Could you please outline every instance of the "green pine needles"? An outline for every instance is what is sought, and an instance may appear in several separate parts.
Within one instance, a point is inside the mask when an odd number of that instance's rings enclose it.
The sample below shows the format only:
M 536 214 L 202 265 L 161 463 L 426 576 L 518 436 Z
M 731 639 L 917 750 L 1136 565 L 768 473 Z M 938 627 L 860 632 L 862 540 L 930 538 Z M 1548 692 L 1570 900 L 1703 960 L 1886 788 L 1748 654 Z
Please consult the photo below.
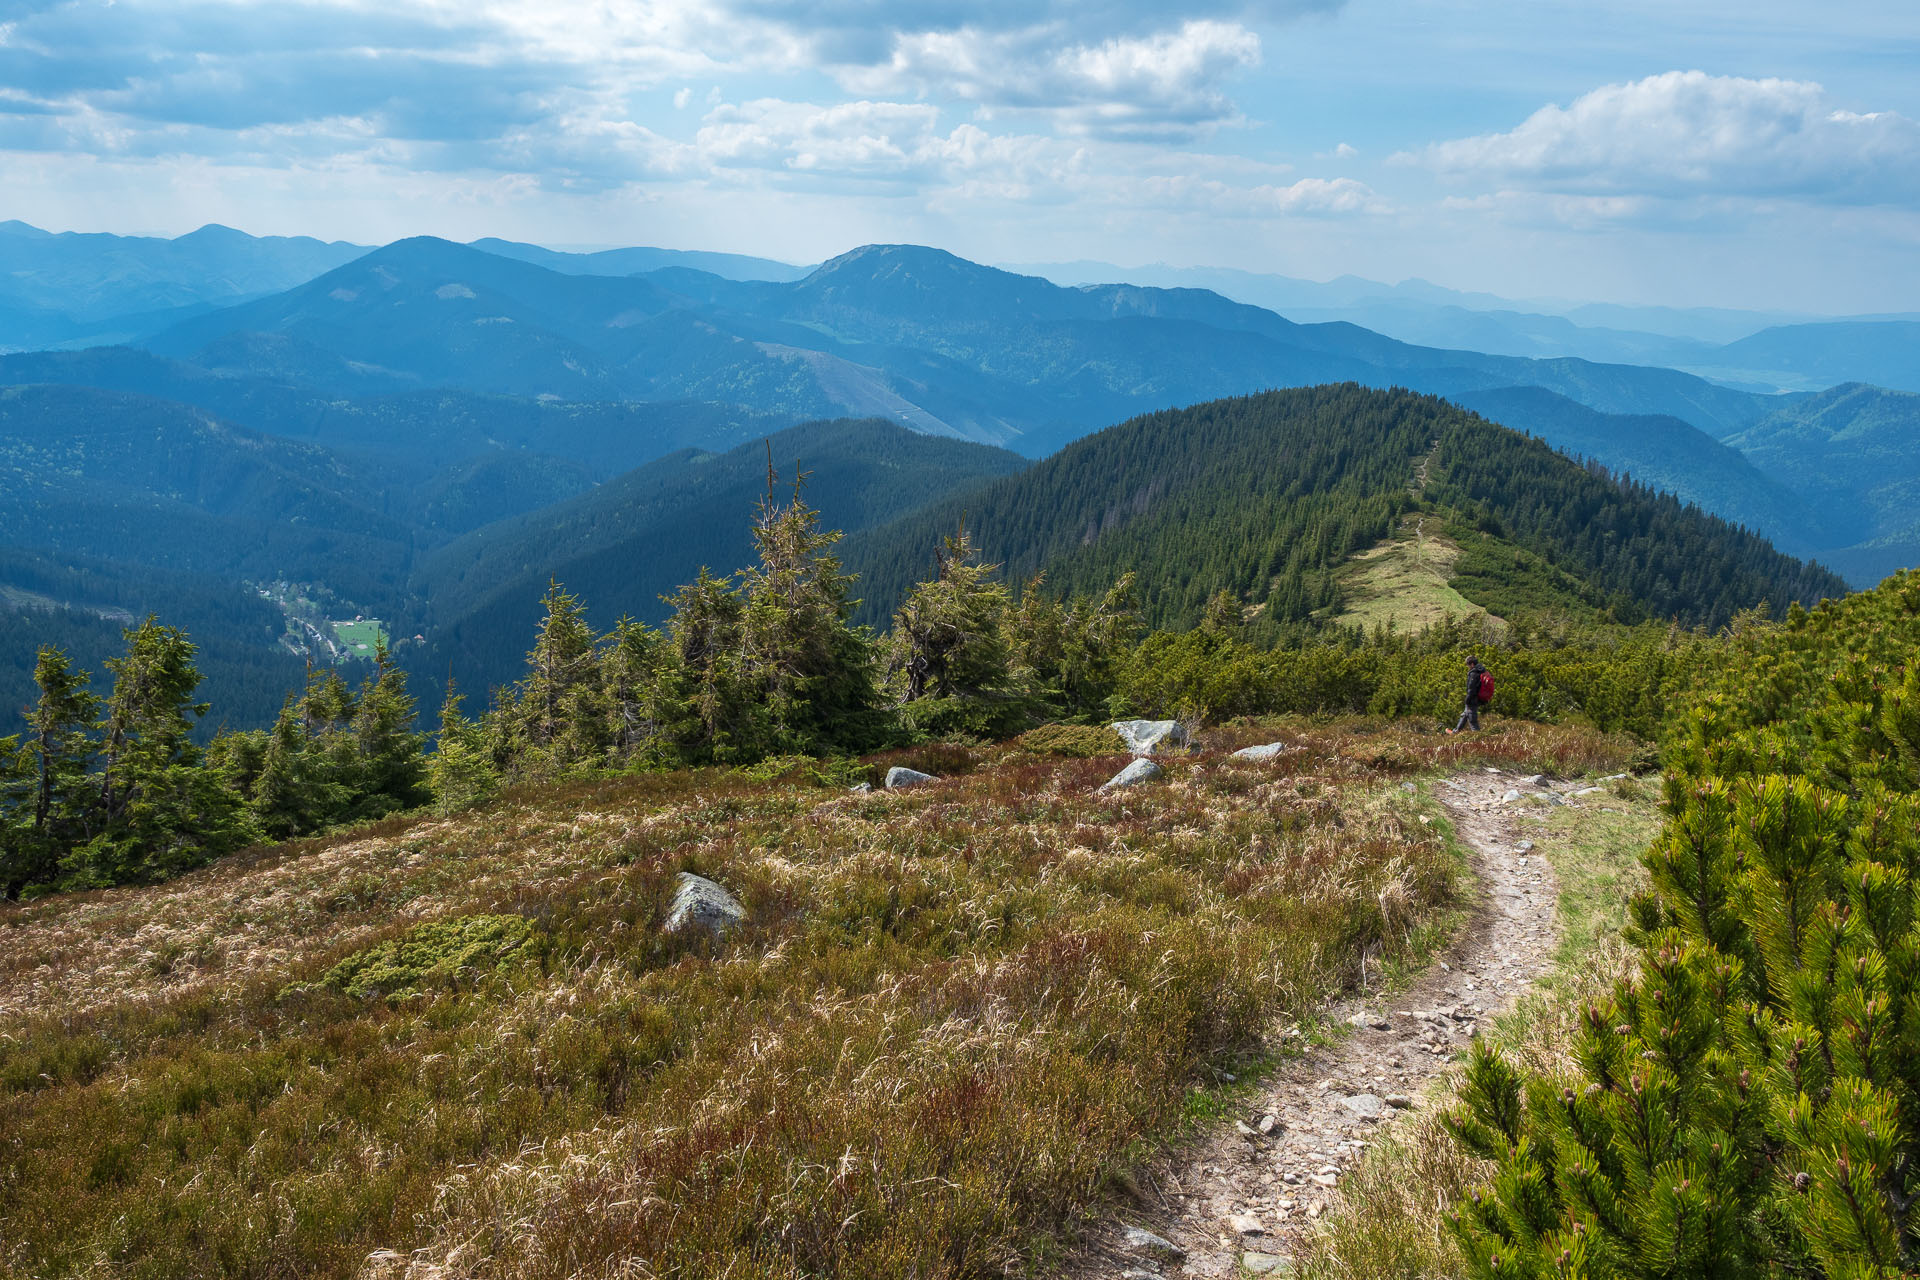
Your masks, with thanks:
M 1493 1179 L 1459 1208 L 1454 1227 L 1471 1275 L 1483 1277 L 1826 1277 L 1860 1280 L 1913 1274 L 1920 1266 L 1920 1112 L 1920 938 L 1915 901 L 1920 856 L 1920 575 L 1905 573 L 1862 595 L 1737 635 L 1727 664 L 1667 745 L 1666 829 L 1647 855 L 1653 891 L 1635 907 L 1638 968 L 1584 1015 L 1572 1079 L 1526 1078 L 1484 1048 L 1473 1060 L 1451 1130 L 1468 1149 L 1494 1163 Z

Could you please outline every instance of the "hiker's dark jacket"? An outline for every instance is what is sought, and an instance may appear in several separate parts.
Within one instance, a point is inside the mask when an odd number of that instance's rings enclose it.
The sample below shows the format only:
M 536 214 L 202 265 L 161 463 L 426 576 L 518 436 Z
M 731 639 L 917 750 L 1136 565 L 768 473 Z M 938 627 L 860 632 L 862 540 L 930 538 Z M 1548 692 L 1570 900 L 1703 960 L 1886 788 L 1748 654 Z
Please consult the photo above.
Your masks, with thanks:
M 1480 686 L 1480 677 L 1484 668 L 1476 667 L 1469 669 L 1467 690 L 1465 702 L 1469 706 L 1476 706 L 1480 704 L 1479 690 Z

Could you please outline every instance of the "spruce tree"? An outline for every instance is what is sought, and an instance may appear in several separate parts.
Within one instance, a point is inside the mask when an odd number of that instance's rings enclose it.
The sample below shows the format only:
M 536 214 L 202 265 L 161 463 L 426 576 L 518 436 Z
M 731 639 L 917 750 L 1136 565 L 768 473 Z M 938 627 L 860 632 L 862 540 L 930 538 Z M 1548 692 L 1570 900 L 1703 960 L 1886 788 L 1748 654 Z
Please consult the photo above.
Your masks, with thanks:
M 369 818 L 425 804 L 432 798 L 425 781 L 424 736 L 416 731 L 416 702 L 407 690 L 405 673 L 395 664 L 384 642 L 376 648 L 374 672 L 363 682 L 355 702 L 351 727 L 355 755 L 352 817 Z
M 0 887 L 8 901 L 17 899 L 24 890 L 45 875 L 45 843 L 34 830 L 31 821 L 36 790 L 35 762 L 31 752 L 18 734 L 0 740 Z
M 624 766 L 646 762 L 658 746 L 665 718 L 661 704 L 661 667 L 665 659 L 665 641 L 660 633 L 624 615 L 604 641 L 600 681 L 607 720 L 604 732 L 611 763 Z
M 765 708 L 776 750 L 802 753 L 834 748 L 859 751 L 876 743 L 880 728 L 879 697 L 874 680 L 872 644 L 866 633 L 848 623 L 857 602 L 850 598 L 851 580 L 830 550 L 842 535 L 819 529 L 818 513 L 795 496 L 785 504 L 775 501 L 770 489 L 757 514 L 753 531 L 759 562 L 739 574 L 741 673 Z
M 1008 590 L 994 576 L 999 566 L 983 564 L 965 528 L 945 539 L 936 557 L 934 578 L 918 585 L 894 615 L 892 665 L 902 701 L 911 703 L 922 698 L 977 697 L 1005 691 L 1012 663 L 1004 625 L 1009 604 Z
M 89 690 L 89 675 L 72 667 L 65 652 L 46 645 L 38 651 L 34 676 L 40 694 L 28 715 L 28 733 L 22 750 L 35 778 L 31 814 L 6 877 L 7 896 L 16 897 L 27 885 L 50 882 L 55 876 L 60 852 L 84 835 L 95 795 L 86 769 L 95 749 L 89 733 L 101 701 Z
M 491 795 L 499 786 L 500 778 L 493 761 L 493 752 L 480 726 L 462 715 L 462 699 L 453 680 L 449 679 L 439 718 L 439 728 L 433 753 L 426 759 L 426 779 L 436 808 L 443 816 L 469 808 Z
M 714 578 L 703 565 L 696 579 L 667 600 L 674 610 L 668 629 L 669 642 L 660 677 L 662 706 L 670 720 L 665 731 L 683 759 L 690 763 L 727 762 L 755 759 L 764 754 L 772 737 L 766 708 L 758 700 L 742 654 L 742 600 L 726 579 Z
M 98 835 L 65 858 L 64 867 L 75 886 L 164 878 L 245 843 L 256 835 L 239 796 L 224 784 L 219 772 L 202 767 L 200 752 L 191 740 L 193 724 L 208 708 L 189 701 L 199 682 L 194 645 L 182 632 L 150 618 L 125 632 L 127 653 L 106 663 L 115 680 L 100 727 L 102 767 L 99 780 Z
M 605 716 L 601 706 L 600 669 L 595 637 L 580 601 L 552 581 L 543 597 L 544 618 L 527 658 L 527 674 L 515 688 L 503 709 L 510 736 L 508 746 L 516 775 L 533 777 L 554 775 L 582 763 L 597 763 L 604 749 Z
M 306 726 L 314 722 L 299 712 L 299 700 L 290 698 L 269 734 L 257 776 L 252 785 L 250 807 L 254 819 L 266 836 L 281 840 L 321 828 L 340 810 L 346 791 L 332 780 L 323 740 L 312 735 Z

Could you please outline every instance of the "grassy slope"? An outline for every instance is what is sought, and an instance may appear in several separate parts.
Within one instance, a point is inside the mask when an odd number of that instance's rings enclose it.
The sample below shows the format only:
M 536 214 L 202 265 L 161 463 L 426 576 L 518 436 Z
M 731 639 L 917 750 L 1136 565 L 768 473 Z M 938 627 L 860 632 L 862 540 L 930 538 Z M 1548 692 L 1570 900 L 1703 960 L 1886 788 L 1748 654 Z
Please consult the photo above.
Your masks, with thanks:
M 1610 784 L 1610 793 L 1574 809 L 1549 810 L 1537 816 L 1531 837 L 1555 870 L 1561 889 L 1558 906 L 1563 935 L 1552 971 L 1516 1008 L 1497 1020 L 1492 1033 L 1500 1047 L 1531 1069 L 1550 1072 L 1564 1066 L 1576 1011 L 1609 987 L 1629 958 L 1619 934 L 1631 896 L 1647 883 L 1639 857 L 1660 829 L 1656 784 L 1629 779 Z M 1449 1205 L 1488 1174 L 1485 1168 L 1459 1150 L 1439 1123 L 1440 1104 L 1451 1099 L 1451 1081 L 1447 1097 L 1428 1099 L 1429 1107 L 1411 1123 L 1400 1127 L 1343 1186 L 1342 1198 L 1299 1270 L 1309 1280 L 1360 1280 L 1390 1276 L 1400 1280 L 1443 1280 L 1457 1273 L 1458 1261 L 1442 1219 Z
M 1046 1256 L 1055 1232 L 1146 1139 L 1177 1126 L 1210 1069 L 1255 1049 L 1273 1018 L 1299 1018 L 1355 977 L 1364 956 L 1393 961 L 1419 920 L 1446 906 L 1453 859 L 1425 827 L 1369 797 L 1399 775 L 1486 758 L 1561 769 L 1610 760 L 1620 747 L 1577 732 L 1516 727 L 1471 744 L 1406 730 L 1319 729 L 1283 768 L 1230 761 L 1217 753 L 1276 731 L 1222 730 L 1202 756 L 1171 762 L 1169 783 L 1103 798 L 1093 791 L 1122 761 L 928 751 L 908 761 L 957 777 L 924 791 L 867 795 L 718 773 L 625 777 L 522 793 L 454 821 L 414 819 L 257 852 L 166 885 L 0 908 L 0 1133 L 12 1170 L 0 1183 L 0 1273 L 342 1276 L 411 1254 L 469 1275 L 612 1275 L 638 1256 L 656 1273 L 871 1276 L 981 1274 Z M 518 917 L 485 935 L 529 938 L 504 962 L 431 975 L 385 1000 L 296 987 L 425 923 L 479 915 Z M 657 932 L 675 871 L 713 875 L 748 903 L 752 923 L 722 950 Z
M 1461 552 L 1459 544 L 1437 532 L 1438 520 L 1410 517 L 1395 536 L 1352 557 L 1339 576 L 1344 608 L 1333 620 L 1345 626 L 1389 626 L 1400 634 L 1410 634 L 1442 622 L 1448 615 L 1461 619 L 1487 612 L 1451 585 Z

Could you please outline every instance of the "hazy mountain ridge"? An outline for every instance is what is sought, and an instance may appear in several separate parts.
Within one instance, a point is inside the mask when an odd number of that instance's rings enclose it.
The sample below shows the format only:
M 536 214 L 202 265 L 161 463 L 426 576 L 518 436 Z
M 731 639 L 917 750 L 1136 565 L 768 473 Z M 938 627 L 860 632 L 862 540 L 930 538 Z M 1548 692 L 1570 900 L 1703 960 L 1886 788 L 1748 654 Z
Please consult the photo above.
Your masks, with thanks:
M 568 276 L 427 237 L 396 243 L 283 295 L 195 318 L 155 336 L 147 345 L 159 353 L 203 361 L 251 332 L 283 335 L 313 349 L 304 371 L 264 358 L 252 372 L 338 382 L 344 360 L 356 379 L 567 399 L 719 399 L 802 414 L 869 409 L 786 347 L 862 371 L 854 381 L 881 387 L 957 435 L 1013 445 L 1032 457 L 1127 414 L 1280 385 L 1347 380 L 1449 393 L 1528 383 L 1547 387 L 1608 412 L 1671 413 L 1720 435 L 1751 424 L 1769 408 L 1766 400 L 1673 371 L 1561 359 L 1544 361 L 1411 346 L 1347 324 L 1303 325 L 1205 291 L 1113 286 L 1066 289 L 917 246 L 867 246 L 830 261 L 795 283 L 729 281 L 680 268 L 627 279 Z
M 1703 307 L 1687 308 L 1515 299 L 1442 287 L 1415 278 L 1392 285 L 1347 275 L 1325 282 L 1226 268 L 1127 267 L 1084 261 L 1013 266 L 1073 287 L 1121 281 L 1150 286 L 1201 288 L 1275 311 L 1301 323 L 1348 321 L 1408 343 L 1535 358 L 1574 357 L 1598 362 L 1665 366 L 1756 391 L 1818 389 L 1849 380 L 1920 391 L 1920 318 L 1913 315 L 1827 316 Z

